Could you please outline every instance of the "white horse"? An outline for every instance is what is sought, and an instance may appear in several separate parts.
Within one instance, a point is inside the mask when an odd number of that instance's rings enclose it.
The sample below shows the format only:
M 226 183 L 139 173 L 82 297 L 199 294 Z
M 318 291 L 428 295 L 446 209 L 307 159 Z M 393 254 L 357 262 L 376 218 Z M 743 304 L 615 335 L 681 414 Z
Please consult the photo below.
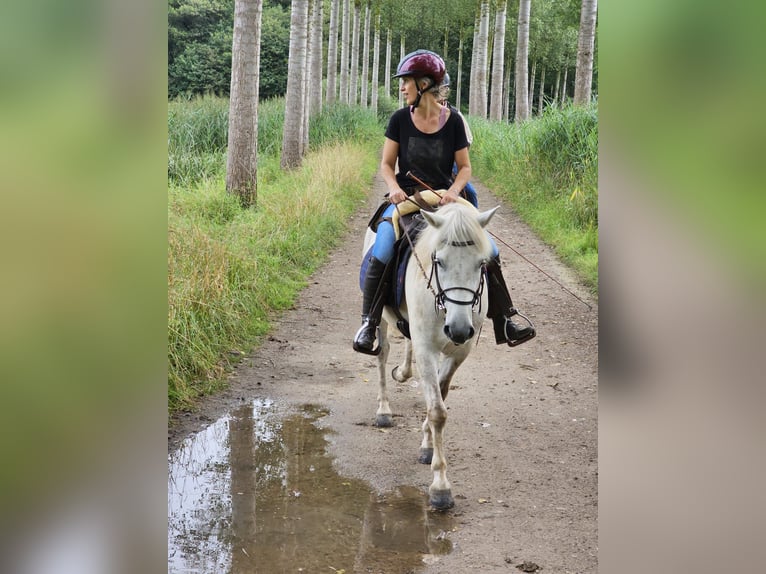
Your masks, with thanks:
M 484 265 L 492 255 L 492 245 L 484 229 L 498 208 L 479 213 L 473 206 L 460 203 L 451 203 L 432 213 L 421 211 L 428 225 L 420 234 L 407 267 L 405 283 L 405 302 L 400 310 L 410 326 L 411 341 L 405 338 L 405 360 L 391 372 L 394 379 L 403 383 L 411 376 L 411 359 L 414 351 L 427 406 L 427 412 L 422 427 L 423 433 L 419 462 L 432 465 L 433 481 L 429 488 L 430 505 L 437 509 L 447 509 L 455 505 L 447 477 L 443 435 L 447 414 L 445 403 L 452 377 L 474 347 L 487 307 L 487 295 L 484 288 Z M 385 307 L 379 329 L 378 340 L 381 350 L 378 357 L 379 391 L 375 425 L 384 427 L 392 425 L 392 419 L 386 384 L 386 364 L 390 349 L 387 333 L 388 325 L 396 325 L 396 317 L 390 307 Z M 364 254 L 374 241 L 375 235 L 369 228 L 365 239 Z

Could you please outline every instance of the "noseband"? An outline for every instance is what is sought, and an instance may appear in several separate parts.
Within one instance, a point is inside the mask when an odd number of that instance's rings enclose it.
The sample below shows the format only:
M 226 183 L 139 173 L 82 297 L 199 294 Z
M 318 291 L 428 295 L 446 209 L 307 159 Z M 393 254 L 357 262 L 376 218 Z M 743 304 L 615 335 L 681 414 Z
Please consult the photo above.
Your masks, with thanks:
M 473 309 L 478 305 L 477 313 L 481 313 L 481 297 L 483 293 L 485 278 L 486 264 L 482 264 L 482 268 L 479 283 L 476 289 L 472 289 L 464 287 L 453 287 L 445 289 L 441 286 L 438 270 L 438 259 L 434 250 L 431 255 L 432 266 L 430 275 L 428 279 L 428 287 L 434 293 L 435 311 L 446 311 L 445 302 L 448 302 L 459 305 L 471 305 Z M 447 293 L 454 291 L 463 291 L 471 294 L 471 300 L 458 300 L 450 297 Z M 451 246 L 460 247 L 474 245 L 473 241 L 451 242 Z M 432 281 L 435 281 L 436 289 L 435 292 L 431 286 Z

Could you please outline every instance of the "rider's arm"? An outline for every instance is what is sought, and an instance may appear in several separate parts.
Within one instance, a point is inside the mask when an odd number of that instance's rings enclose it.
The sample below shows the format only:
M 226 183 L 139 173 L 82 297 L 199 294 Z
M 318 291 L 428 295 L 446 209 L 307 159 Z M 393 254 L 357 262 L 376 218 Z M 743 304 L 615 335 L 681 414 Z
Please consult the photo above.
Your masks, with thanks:
M 457 174 L 453 182 L 440 202 L 443 204 L 456 201 L 461 191 L 469 181 L 471 176 L 471 165 L 467 146 L 455 152 L 455 161 L 457 165 Z
M 395 141 L 385 137 L 380 168 L 382 176 L 388 189 L 389 199 L 392 203 L 397 204 L 407 199 L 406 193 L 400 187 L 396 178 L 395 171 L 399 148 L 399 144 Z

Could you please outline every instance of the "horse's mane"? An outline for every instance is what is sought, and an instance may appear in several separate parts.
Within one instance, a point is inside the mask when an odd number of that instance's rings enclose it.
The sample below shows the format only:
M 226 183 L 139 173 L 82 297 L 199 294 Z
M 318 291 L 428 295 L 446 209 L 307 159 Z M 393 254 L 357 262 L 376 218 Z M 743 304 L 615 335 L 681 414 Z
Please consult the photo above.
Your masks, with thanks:
M 492 249 L 488 236 L 475 217 L 478 213 L 475 208 L 457 203 L 451 203 L 442 207 L 437 212 L 447 219 L 446 224 L 437 229 L 429 225 L 422 233 L 419 244 L 432 251 L 444 244 L 463 244 L 471 241 L 480 252 L 488 254 Z

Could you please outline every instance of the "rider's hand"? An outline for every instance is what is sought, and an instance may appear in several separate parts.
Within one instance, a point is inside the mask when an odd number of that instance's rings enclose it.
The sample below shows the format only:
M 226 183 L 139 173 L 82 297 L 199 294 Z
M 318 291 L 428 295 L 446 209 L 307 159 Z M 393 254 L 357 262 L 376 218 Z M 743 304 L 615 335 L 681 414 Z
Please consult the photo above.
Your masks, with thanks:
M 439 203 L 441 205 L 445 205 L 445 204 L 458 201 L 459 195 L 459 191 L 455 190 L 448 190 L 442 194 L 442 197 Z
M 407 194 L 400 188 L 389 192 L 388 198 L 391 203 L 396 204 L 403 202 L 407 199 Z

